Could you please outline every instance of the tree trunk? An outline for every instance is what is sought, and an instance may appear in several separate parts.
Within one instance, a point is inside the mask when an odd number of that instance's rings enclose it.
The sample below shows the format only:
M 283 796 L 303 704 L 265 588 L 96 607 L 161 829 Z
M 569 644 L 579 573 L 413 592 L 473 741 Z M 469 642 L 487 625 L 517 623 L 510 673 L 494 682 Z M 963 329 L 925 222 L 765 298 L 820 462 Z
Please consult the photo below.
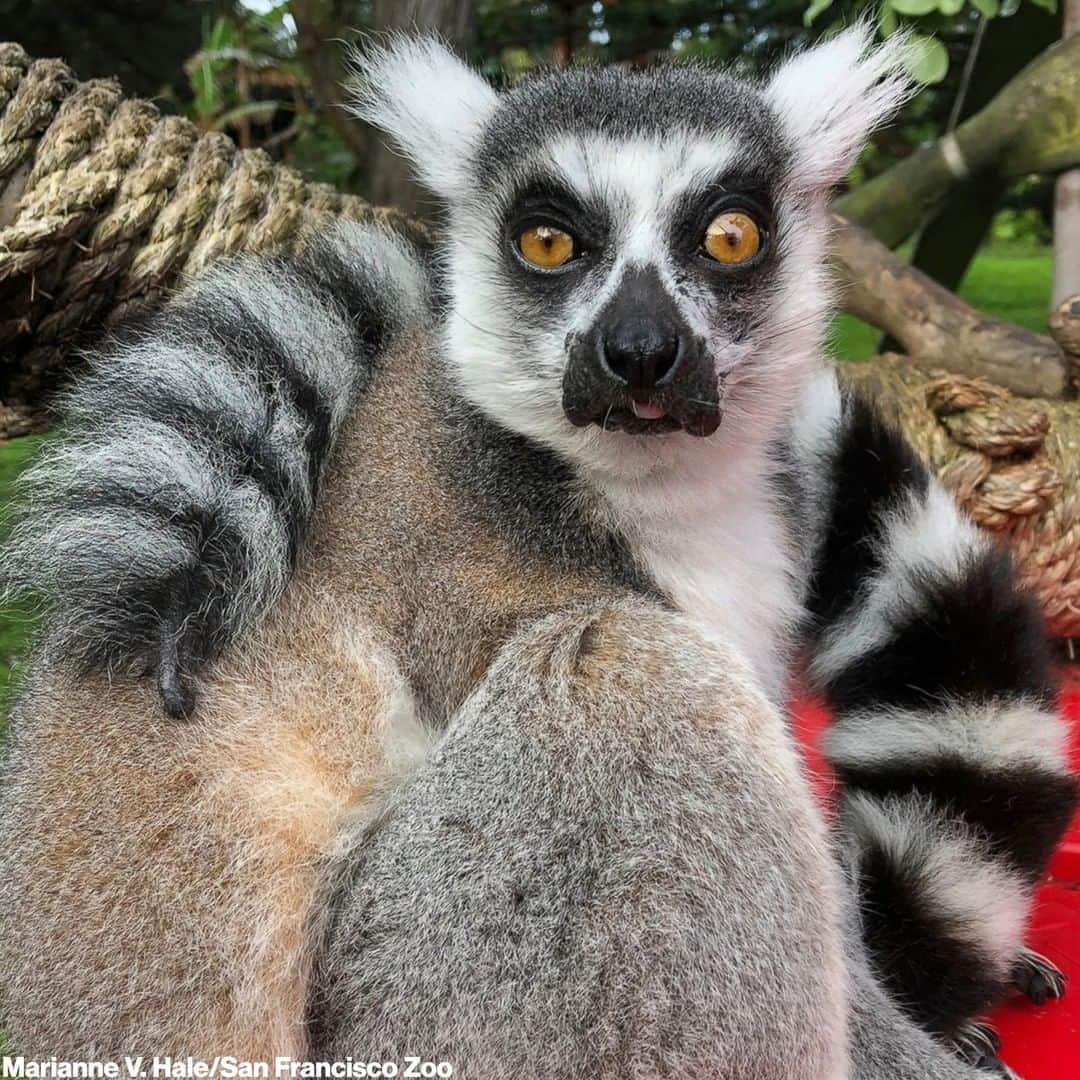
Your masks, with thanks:
M 891 334 L 927 370 L 941 369 L 960 375 L 984 377 L 1022 396 L 1056 398 L 1064 396 L 1068 387 L 1068 371 L 1062 350 L 1049 338 L 990 317 L 970 307 L 958 297 L 900 259 L 865 230 L 837 217 L 832 254 L 844 286 L 843 309 Z
M 374 26 L 377 31 L 435 31 L 463 54 L 467 54 L 473 44 L 475 29 L 475 0 L 374 0 Z M 393 204 L 411 215 L 429 218 L 434 205 L 431 195 L 413 180 L 408 162 L 388 144 L 385 137 L 376 133 L 372 139 L 367 161 L 369 170 L 368 197 L 376 204 Z
M 911 235 L 960 183 L 993 170 L 1005 178 L 1080 166 L 1080 81 L 1080 34 L 1049 48 L 1007 84 L 988 105 L 959 126 L 955 132 L 915 152 L 884 173 L 837 201 L 837 210 L 892 248 Z
M 984 239 L 1009 183 L 993 169 L 950 191 L 933 217 L 921 225 L 911 264 L 954 292 Z M 1026 2 L 1012 17 L 988 19 L 968 89 L 956 120 L 961 123 L 985 107 L 1021 69 L 1061 36 L 1059 19 L 1034 3 Z
M 290 9 L 297 27 L 297 54 L 307 73 L 316 107 L 350 152 L 359 171 L 367 159 L 370 151 L 368 133 L 362 124 L 339 106 L 343 102 L 341 48 L 330 41 L 341 27 L 334 3 L 327 4 L 320 0 L 292 0 Z
M 1051 304 L 1052 308 L 1062 303 L 1065 299 L 1080 293 L 1080 167 L 1063 172 L 1056 182 L 1054 217 L 1054 255 L 1055 263 Z M 1080 0 L 1065 0 L 1063 37 L 1080 43 Z M 1080 97 L 1079 93 L 1074 99 L 1074 110 Z
M 552 48 L 552 58 L 555 65 L 559 67 L 569 67 L 573 60 L 575 44 L 574 40 L 575 18 L 576 9 L 579 5 L 577 0 L 558 0 L 555 6 L 555 17 L 558 27 L 557 33 Z

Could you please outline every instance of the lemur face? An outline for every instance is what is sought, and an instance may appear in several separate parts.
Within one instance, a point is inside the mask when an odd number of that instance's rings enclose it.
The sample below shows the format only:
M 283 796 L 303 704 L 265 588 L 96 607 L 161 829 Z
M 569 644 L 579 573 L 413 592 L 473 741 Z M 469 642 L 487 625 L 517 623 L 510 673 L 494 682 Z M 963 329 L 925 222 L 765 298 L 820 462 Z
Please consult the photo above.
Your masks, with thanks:
M 868 32 L 861 26 L 787 62 L 768 83 L 749 82 L 704 66 L 673 64 L 643 71 L 588 67 L 546 74 L 501 95 L 436 42 L 403 40 L 360 57 L 359 112 L 387 130 L 415 162 L 421 179 L 446 201 L 448 212 L 442 249 L 449 306 L 444 332 L 447 357 L 465 394 L 502 424 L 600 468 L 632 469 L 730 429 L 735 439 L 768 432 L 790 407 L 816 357 L 829 298 L 824 263 L 827 190 L 848 169 L 869 128 L 896 107 L 906 91 L 899 44 L 868 52 Z
M 492 167 L 476 179 L 478 198 L 452 216 L 450 242 L 455 271 L 484 286 L 460 295 L 458 311 L 478 326 L 495 326 L 502 339 L 517 336 L 515 368 L 556 404 L 569 424 L 642 437 L 678 432 L 709 437 L 720 424 L 729 381 L 766 337 L 788 241 L 777 233 L 789 149 L 755 88 L 700 69 L 667 67 L 634 77 L 614 69 L 594 69 L 547 77 L 506 95 L 486 127 L 478 156 Z M 490 251 L 490 229 L 474 229 L 495 208 L 498 249 Z

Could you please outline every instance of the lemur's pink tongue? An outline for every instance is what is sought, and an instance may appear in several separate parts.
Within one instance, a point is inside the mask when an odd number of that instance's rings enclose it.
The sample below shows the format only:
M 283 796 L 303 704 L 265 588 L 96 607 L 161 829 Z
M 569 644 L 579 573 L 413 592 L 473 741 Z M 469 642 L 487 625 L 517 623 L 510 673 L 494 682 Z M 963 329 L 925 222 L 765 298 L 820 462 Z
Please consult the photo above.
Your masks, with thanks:
M 652 420 L 660 419 L 665 416 L 665 411 L 662 407 L 649 403 L 640 402 L 636 400 L 632 400 L 632 409 L 635 416 L 641 419 Z

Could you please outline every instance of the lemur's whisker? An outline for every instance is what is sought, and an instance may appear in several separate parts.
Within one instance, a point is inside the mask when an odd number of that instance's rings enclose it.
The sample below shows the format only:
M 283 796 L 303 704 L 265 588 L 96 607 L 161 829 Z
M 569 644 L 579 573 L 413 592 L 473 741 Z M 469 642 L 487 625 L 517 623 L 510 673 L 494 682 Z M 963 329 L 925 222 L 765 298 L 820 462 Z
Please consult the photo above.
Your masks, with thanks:
M 474 329 L 479 332 L 505 342 L 514 342 L 516 339 L 510 334 L 479 325 L 472 320 L 459 313 L 457 317 Z

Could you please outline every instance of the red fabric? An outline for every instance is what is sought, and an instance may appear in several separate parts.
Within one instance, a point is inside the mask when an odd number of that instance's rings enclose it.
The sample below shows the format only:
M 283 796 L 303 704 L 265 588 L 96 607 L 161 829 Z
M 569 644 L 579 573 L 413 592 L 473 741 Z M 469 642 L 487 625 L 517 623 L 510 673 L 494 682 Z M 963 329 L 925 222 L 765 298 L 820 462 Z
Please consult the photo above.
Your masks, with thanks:
M 1053 861 L 1047 880 L 1040 889 L 1028 939 L 1030 946 L 1054 961 L 1070 980 L 1065 998 L 1039 1008 L 1022 999 L 1005 1005 L 993 1019 L 1003 1041 L 1002 1058 L 1026 1080 L 1059 1080 L 1080 1076 L 1080 818 L 1079 814 Z M 794 722 L 819 795 L 828 802 L 834 784 L 817 750 L 817 738 L 829 719 L 826 711 L 814 703 L 799 701 L 793 708 Z M 1061 697 L 1061 707 L 1072 726 L 1072 761 L 1080 773 L 1080 667 L 1067 672 Z

